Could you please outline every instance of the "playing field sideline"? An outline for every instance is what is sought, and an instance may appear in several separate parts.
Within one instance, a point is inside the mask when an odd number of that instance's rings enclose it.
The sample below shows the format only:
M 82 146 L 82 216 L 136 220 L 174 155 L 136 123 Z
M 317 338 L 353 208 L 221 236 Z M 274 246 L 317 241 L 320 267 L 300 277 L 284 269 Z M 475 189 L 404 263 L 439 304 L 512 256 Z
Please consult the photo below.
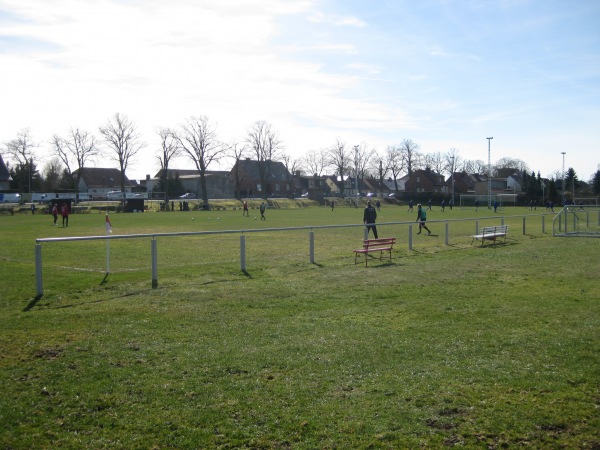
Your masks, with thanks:
M 49 289 L 41 299 L 34 299 L 34 244 L 38 237 L 103 234 L 103 215 L 73 215 L 70 228 L 51 227 L 48 216 L 0 217 L 2 266 L 0 381 L 4 389 L 0 402 L 0 444 L 7 448 L 390 448 L 428 446 L 591 448 L 600 446 L 598 405 L 600 374 L 599 244 L 597 240 L 553 238 L 532 219 L 524 236 L 516 218 L 507 244 L 488 246 L 471 245 L 472 223 L 463 230 L 453 225 L 450 245 L 445 245 L 440 211 L 430 215 L 435 237 L 419 236 L 412 251 L 400 245 L 391 264 L 354 265 L 352 250 L 363 239 L 360 226 L 317 231 L 317 261 L 309 264 L 306 232 L 249 233 L 249 271 L 239 271 L 239 235 L 202 236 L 159 241 L 159 256 L 165 260 L 157 290 L 149 287 L 149 239 L 137 244 L 111 241 L 114 272 L 104 279 L 104 241 L 98 244 L 100 252 L 74 244 L 43 247 Z M 296 211 L 267 211 L 267 223 L 241 218 L 241 212 L 122 214 L 111 216 L 113 233 L 160 232 L 361 223 L 361 212 L 353 208 L 307 208 Z M 413 221 L 417 216 L 399 207 L 383 209 L 377 222 Z M 474 211 L 453 211 L 453 218 L 470 218 Z M 380 235 L 400 230 L 381 226 Z

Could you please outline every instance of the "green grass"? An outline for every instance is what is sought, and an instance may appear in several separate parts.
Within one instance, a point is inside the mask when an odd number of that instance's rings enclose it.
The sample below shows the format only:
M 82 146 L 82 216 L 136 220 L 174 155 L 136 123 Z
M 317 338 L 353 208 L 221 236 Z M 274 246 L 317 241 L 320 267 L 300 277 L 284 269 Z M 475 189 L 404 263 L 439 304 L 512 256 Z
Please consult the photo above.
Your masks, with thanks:
M 408 250 L 407 222 L 417 218 L 402 207 L 384 205 L 379 217 L 381 236 L 396 235 L 399 241 L 392 263 L 354 264 L 352 249 L 360 245 L 363 227 L 315 228 L 315 265 L 308 262 L 308 230 L 246 233 L 248 270 L 242 274 L 239 265 L 239 233 L 232 234 L 158 238 L 159 287 L 151 289 L 149 238 L 111 241 L 111 274 L 104 278 L 105 242 L 43 243 L 45 296 L 35 299 L 34 250 L 35 238 L 104 234 L 104 217 L 96 213 L 72 215 L 70 228 L 52 227 L 50 216 L 1 216 L 0 365 L 0 447 L 15 448 L 398 448 L 463 446 L 475 448 L 598 448 L 600 367 L 599 240 L 551 238 L 551 218 L 546 218 L 546 233 L 542 233 L 540 213 L 527 217 L 527 235 L 522 232 L 522 209 L 507 210 L 508 243 L 491 246 L 470 245 L 475 221 L 449 222 L 449 245 L 445 245 L 445 224 L 437 219 L 479 218 L 481 226 L 500 222 L 486 210 L 433 212 L 428 215 L 435 236 L 413 236 L 413 251 Z M 225 230 L 359 224 L 363 214 L 359 208 L 268 210 L 266 222 L 241 217 L 241 211 L 129 214 L 111 214 L 114 234 Z

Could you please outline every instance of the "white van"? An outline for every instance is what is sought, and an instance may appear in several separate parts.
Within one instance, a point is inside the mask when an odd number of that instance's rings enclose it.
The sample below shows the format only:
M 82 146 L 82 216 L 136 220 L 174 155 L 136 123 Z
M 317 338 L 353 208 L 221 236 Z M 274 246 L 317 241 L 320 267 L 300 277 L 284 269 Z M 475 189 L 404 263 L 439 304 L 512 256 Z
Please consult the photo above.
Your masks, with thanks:
M 107 193 L 107 199 L 110 200 L 122 200 L 123 196 L 123 193 L 120 191 L 111 191 Z

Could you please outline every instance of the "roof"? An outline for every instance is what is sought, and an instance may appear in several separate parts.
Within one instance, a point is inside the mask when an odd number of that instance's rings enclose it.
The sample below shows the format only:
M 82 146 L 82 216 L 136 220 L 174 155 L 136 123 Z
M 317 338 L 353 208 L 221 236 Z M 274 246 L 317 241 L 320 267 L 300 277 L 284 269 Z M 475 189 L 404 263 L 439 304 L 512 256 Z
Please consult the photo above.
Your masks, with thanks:
M 0 155 L 0 181 L 9 181 L 13 180 L 6 165 L 3 160 L 2 155 Z
M 81 168 L 81 178 L 82 180 L 88 188 L 97 187 L 120 187 L 121 177 L 121 171 L 113 168 Z M 137 185 L 132 182 L 125 176 L 125 187 L 133 187 Z M 75 173 L 79 172 L 79 169 L 75 171 Z
M 238 169 L 245 174 L 247 178 L 259 180 L 260 178 L 259 165 L 258 161 L 245 159 L 237 161 Z M 282 162 L 274 161 L 268 161 L 270 163 L 269 168 L 269 179 L 265 181 L 278 180 L 289 180 L 290 175 L 284 164 Z M 265 160 L 263 163 L 268 163 Z

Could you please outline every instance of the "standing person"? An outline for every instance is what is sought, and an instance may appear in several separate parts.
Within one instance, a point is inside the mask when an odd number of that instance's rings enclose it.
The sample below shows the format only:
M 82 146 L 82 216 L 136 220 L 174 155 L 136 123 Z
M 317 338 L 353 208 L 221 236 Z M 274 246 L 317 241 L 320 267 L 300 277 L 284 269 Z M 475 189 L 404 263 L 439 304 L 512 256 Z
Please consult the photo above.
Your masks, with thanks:
M 377 200 L 376 203 L 376 207 L 378 212 L 380 212 L 381 205 L 380 200 Z
M 497 212 L 497 208 L 498 204 L 497 200 L 494 200 L 493 204 L 494 212 L 495 213 Z
M 58 212 L 58 207 L 56 203 L 53 203 L 52 211 L 53 219 L 53 225 L 56 226 L 58 216 L 59 210 Z
M 442 200 L 441 204 L 441 208 L 442 212 L 445 212 L 445 200 Z
M 409 206 L 408 204 L 409 207 L 408 212 L 413 212 L 413 202 L 412 198 L 409 202 Z
M 261 221 L 262 220 L 266 220 L 265 215 L 264 215 L 266 207 L 264 202 L 262 202 L 260 206 Z
M 425 223 L 426 221 L 426 211 L 423 209 L 421 204 L 418 204 L 418 211 L 417 222 L 419 222 L 419 232 L 416 234 L 420 234 L 422 230 L 422 228 L 424 228 L 428 231 L 428 235 L 431 235 L 431 232 Z
M 433 200 L 429 199 L 428 204 L 428 208 L 426 209 L 431 210 L 432 210 L 432 201 Z
M 69 225 L 69 209 L 66 203 L 63 203 L 61 210 L 62 221 L 63 227 L 68 227 Z
M 331 211 L 334 211 L 335 204 L 335 200 L 331 200 Z
M 371 229 L 376 240 L 378 237 L 377 229 L 375 224 L 377 213 L 376 209 L 372 206 L 371 201 L 367 201 L 367 206 L 364 210 L 363 219 L 364 224 L 367 226 L 367 236 L 370 229 Z
M 35 213 L 35 205 L 33 202 L 31 205 L 31 210 L 33 216 Z
M 243 216 L 248 216 L 249 218 L 249 212 L 247 200 L 246 199 L 243 203 Z
M 477 199 L 476 198 L 475 203 L 476 213 L 478 210 L 479 204 L 479 200 Z

